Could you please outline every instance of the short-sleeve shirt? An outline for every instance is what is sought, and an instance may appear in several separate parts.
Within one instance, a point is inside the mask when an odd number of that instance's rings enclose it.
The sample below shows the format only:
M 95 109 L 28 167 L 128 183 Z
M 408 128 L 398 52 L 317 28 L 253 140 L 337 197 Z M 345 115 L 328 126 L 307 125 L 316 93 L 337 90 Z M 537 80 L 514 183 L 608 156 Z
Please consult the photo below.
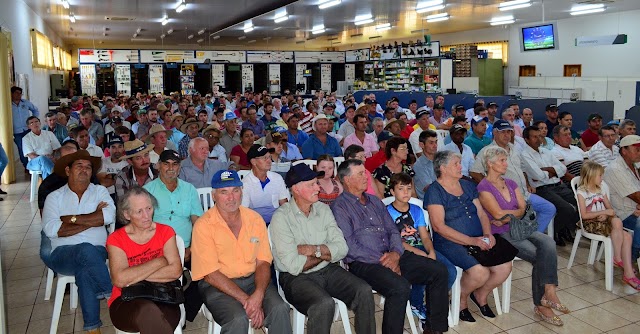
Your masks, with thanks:
M 192 277 L 194 281 L 203 279 L 206 275 L 218 271 L 230 279 L 236 278 L 247 277 L 255 272 L 257 259 L 271 264 L 273 259 L 270 248 L 266 224 L 260 215 L 253 210 L 240 206 L 240 215 L 242 226 L 237 238 L 235 236 L 219 213 L 215 205 L 196 221 L 193 231 L 191 251 L 192 255 Z
M 239 163 L 239 165 L 246 167 L 250 167 L 251 166 L 246 152 L 242 149 L 240 145 L 236 145 L 238 146 L 233 147 L 231 151 L 230 156 L 233 155 L 237 156 L 240 158 Z
M 516 192 L 518 185 L 515 181 L 509 179 L 505 179 L 505 183 L 509 191 L 510 197 L 511 197 L 509 201 L 507 201 L 496 187 L 485 178 L 477 185 L 477 191 L 480 192 L 484 191 L 490 193 L 494 198 L 502 210 L 518 210 L 518 204 Z M 509 226 L 510 225 L 506 224 L 501 226 L 497 226 L 491 225 L 492 233 L 502 234 L 509 231 Z M 485 208 L 485 212 L 490 220 L 502 217 L 493 217 Z
M 584 158 L 584 151 L 578 147 L 570 145 L 568 148 L 563 147 L 559 145 L 555 145 L 551 151 L 557 159 L 561 161 L 567 168 L 567 172 L 575 176 L 579 176 L 583 164 Z
M 599 140 L 599 137 L 597 132 L 593 132 L 592 130 L 588 128 L 582 133 L 581 138 L 583 142 L 586 147 L 591 147 L 596 144 Z
M 242 205 L 259 213 L 268 225 L 273 214 L 279 206 L 279 201 L 285 199 L 289 199 L 289 192 L 282 177 L 278 174 L 274 172 L 268 171 L 266 181 L 264 184 L 252 172 L 243 178 L 243 190 Z
M 434 168 L 433 161 L 429 159 L 426 155 L 421 155 L 417 160 L 413 167 L 415 174 L 414 179 L 414 183 L 418 197 L 418 198 L 423 199 L 425 194 L 424 188 L 429 185 L 436 180 Z
M 603 181 L 600 186 L 600 191 L 596 192 L 592 192 L 587 190 L 583 188 L 579 188 L 576 192 L 580 195 L 585 199 L 585 206 L 587 212 L 598 212 L 606 210 L 605 203 L 605 197 L 609 197 L 609 189 L 606 183 Z
M 111 158 L 102 158 L 102 163 L 101 168 L 98 173 L 114 174 L 115 175 L 119 174 L 123 169 L 129 165 L 126 160 L 120 161 L 115 163 L 111 161 Z M 110 194 L 115 194 L 115 184 L 107 188 Z
M 364 138 L 364 142 L 361 142 L 359 138 L 357 137 L 355 132 L 345 137 L 343 144 L 345 148 L 353 144 L 360 146 L 364 148 L 365 157 L 367 158 L 372 156 L 373 152 L 379 151 L 379 147 L 374 138 L 372 134 L 365 133 Z
M 629 198 L 627 196 L 640 191 L 640 181 L 637 169 L 633 171 L 627 166 L 623 158 L 620 156 L 605 168 L 605 172 L 603 177 L 603 181 L 612 186 L 609 188 L 611 192 L 610 201 L 617 215 L 623 220 L 630 216 L 635 210 L 636 206 L 636 202 Z
M 403 242 L 414 247 L 423 247 L 422 239 L 420 237 L 418 230 L 419 227 L 427 227 L 424 217 L 423 209 L 413 204 L 409 203 L 409 210 L 405 212 L 401 212 L 394 207 L 392 202 L 392 204 L 387 205 L 387 210 L 394 221 L 400 233 L 400 236 Z
M 474 154 L 469 146 L 463 143 L 462 144 L 463 149 L 461 153 L 461 151 L 455 143 L 451 142 L 442 148 L 443 151 L 450 151 L 456 153 L 461 154 L 462 175 L 469 176 L 469 172 L 471 169 L 475 161 Z
M 28 158 L 28 154 L 33 153 L 37 154 L 39 156 L 44 156 L 51 155 L 53 151 L 59 149 L 61 146 L 55 135 L 50 131 L 41 131 L 39 136 L 31 132 L 24 136 L 22 140 L 23 150 L 24 156 Z
M 139 244 L 133 241 L 127 234 L 126 229 L 122 228 L 118 229 L 107 238 L 106 245 L 116 247 L 124 251 L 126 255 L 129 267 L 131 267 L 142 264 L 159 257 L 164 256 L 164 246 L 169 239 L 176 235 L 173 229 L 169 226 L 158 223 L 155 223 L 156 231 L 152 238 L 144 244 Z M 108 307 L 117 298 L 121 296 L 121 289 L 114 285 L 111 296 L 108 301 Z
M 468 145 L 471 149 L 474 155 L 477 155 L 480 150 L 486 146 L 490 145 L 492 141 L 492 139 L 485 136 L 481 138 L 477 136 L 474 132 L 470 132 L 472 133 L 464 140 L 464 144 Z
M 395 174 L 385 165 L 387 164 L 383 164 L 375 170 L 372 175 L 377 180 L 385 186 L 383 197 L 388 197 L 392 196 L 389 185 L 391 177 Z M 408 165 L 402 163 L 402 172 L 407 174 L 413 178 L 416 175 L 412 168 Z

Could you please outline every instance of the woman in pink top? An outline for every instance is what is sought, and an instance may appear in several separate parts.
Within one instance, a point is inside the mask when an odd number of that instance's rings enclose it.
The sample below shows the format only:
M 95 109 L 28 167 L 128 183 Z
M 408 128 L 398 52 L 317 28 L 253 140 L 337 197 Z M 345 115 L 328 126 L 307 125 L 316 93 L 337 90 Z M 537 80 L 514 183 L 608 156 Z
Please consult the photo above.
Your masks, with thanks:
M 365 156 L 365 151 L 363 147 L 354 144 L 354 145 L 347 146 L 345 150 L 343 155 L 346 160 L 351 159 L 355 159 L 360 160 L 364 163 L 366 159 Z M 366 193 L 373 195 L 381 199 L 383 198 L 374 185 L 372 174 L 368 170 L 364 169 L 367 176 L 367 188 Z

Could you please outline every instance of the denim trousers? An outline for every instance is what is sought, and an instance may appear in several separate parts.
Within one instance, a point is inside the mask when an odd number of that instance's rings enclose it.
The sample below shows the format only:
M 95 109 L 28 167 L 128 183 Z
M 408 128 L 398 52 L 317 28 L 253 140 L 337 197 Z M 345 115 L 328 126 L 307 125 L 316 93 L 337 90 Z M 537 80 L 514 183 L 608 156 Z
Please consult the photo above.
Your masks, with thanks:
M 30 160 L 27 164 L 26 168 L 31 171 L 38 171 L 42 172 L 42 176 L 43 180 L 45 179 L 52 173 L 54 165 L 53 161 L 49 158 L 45 156 L 39 156 L 36 158 Z
M 514 241 L 511 237 L 509 231 L 500 235 L 519 250 L 517 257 L 532 264 L 533 265 L 532 276 L 532 289 L 533 301 L 536 306 L 541 306 L 541 299 L 544 295 L 545 291 L 545 284 L 551 284 L 558 285 L 558 275 L 556 245 L 553 238 L 545 234 L 535 231 L 528 238 L 518 241 Z
M 43 262 L 47 267 L 51 268 L 51 264 L 50 260 L 52 248 L 51 243 L 51 239 L 47 236 L 46 235 L 42 229 L 41 234 L 40 255 L 40 257 Z
M 23 137 L 27 135 L 30 131 L 29 129 L 28 129 L 23 132 L 19 133 L 14 133 L 14 141 L 17 146 L 20 160 L 24 167 L 27 168 L 28 158 L 24 156 L 23 152 L 22 141 Z
M 9 160 L 5 151 L 1 143 L 0 145 L 0 176 L 2 175 L 9 162 Z
M 537 188 L 537 195 L 552 203 L 556 208 L 557 212 L 557 216 L 554 222 L 554 232 L 557 234 L 566 231 L 574 231 L 579 220 L 578 207 L 573 192 L 568 185 L 563 183 L 556 185 Z
M 82 243 L 75 245 L 59 246 L 52 251 L 50 255 L 50 268 L 55 272 L 61 275 L 74 276 L 78 290 L 79 300 L 82 311 L 84 325 L 83 330 L 89 330 L 101 327 L 102 323 L 100 319 L 100 299 L 109 297 L 112 291 L 112 287 L 110 275 L 106 264 L 107 254 L 106 248 L 102 246 L 97 246 L 87 243 Z
M 379 264 L 373 264 L 358 262 L 349 263 L 350 271 L 368 283 L 372 288 L 385 297 L 385 302 L 382 325 L 382 334 L 395 334 L 403 332 L 405 312 L 411 289 L 412 284 L 424 285 L 428 312 L 425 327 L 435 331 L 447 332 L 448 328 L 448 320 L 447 320 L 449 304 L 447 284 L 447 278 L 448 274 L 445 265 L 440 262 L 405 251 L 400 258 L 399 263 L 402 276 Z
M 457 271 L 455 265 L 452 263 L 438 251 L 434 251 L 436 252 L 436 260 L 442 263 L 446 266 L 448 273 L 448 280 L 447 285 L 449 291 L 456 281 Z M 411 288 L 410 300 L 410 304 L 415 307 L 419 307 L 424 305 L 424 292 L 425 286 L 421 285 L 413 284 Z M 424 251 L 424 247 L 417 247 L 420 248 Z
M 544 233 L 553 218 L 556 214 L 556 209 L 553 203 L 535 194 L 530 194 L 530 201 L 533 209 L 536 213 L 538 224 L 538 231 Z
M 371 287 L 363 280 L 345 270 L 336 264 L 333 263 L 315 272 L 295 276 L 285 272 L 280 273 L 280 283 L 286 298 L 296 309 L 308 317 L 307 334 L 329 334 L 333 320 L 335 309 L 335 302 L 333 298 L 343 301 L 349 309 L 353 310 L 355 315 L 355 329 L 357 334 L 374 334 L 376 330 L 375 319 L 375 306 Z
M 640 249 L 640 217 L 639 217 L 632 214 L 623 220 L 623 227 L 634 231 L 632 244 L 633 250 L 633 255 L 632 253 L 634 259 L 638 257 Z

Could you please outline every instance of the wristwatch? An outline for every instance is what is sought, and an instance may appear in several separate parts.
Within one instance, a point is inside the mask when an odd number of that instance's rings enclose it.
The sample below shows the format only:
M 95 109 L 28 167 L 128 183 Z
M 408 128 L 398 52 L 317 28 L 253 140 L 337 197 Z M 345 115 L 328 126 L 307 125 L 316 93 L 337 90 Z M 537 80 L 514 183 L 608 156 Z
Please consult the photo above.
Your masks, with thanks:
M 74 224 L 76 223 L 77 219 L 78 218 L 74 215 L 73 215 L 70 220 L 71 223 Z
M 316 258 L 320 258 L 322 256 L 321 249 L 320 245 L 317 245 L 316 247 L 315 256 Z

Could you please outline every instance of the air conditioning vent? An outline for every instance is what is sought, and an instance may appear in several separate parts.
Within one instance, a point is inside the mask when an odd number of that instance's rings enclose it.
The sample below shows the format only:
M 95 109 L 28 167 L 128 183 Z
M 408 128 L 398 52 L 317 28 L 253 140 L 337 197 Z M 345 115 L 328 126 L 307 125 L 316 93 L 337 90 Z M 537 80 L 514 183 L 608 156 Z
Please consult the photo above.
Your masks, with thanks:
M 127 17 L 109 16 L 105 16 L 105 20 L 112 21 L 134 21 L 137 19 L 134 17 Z

